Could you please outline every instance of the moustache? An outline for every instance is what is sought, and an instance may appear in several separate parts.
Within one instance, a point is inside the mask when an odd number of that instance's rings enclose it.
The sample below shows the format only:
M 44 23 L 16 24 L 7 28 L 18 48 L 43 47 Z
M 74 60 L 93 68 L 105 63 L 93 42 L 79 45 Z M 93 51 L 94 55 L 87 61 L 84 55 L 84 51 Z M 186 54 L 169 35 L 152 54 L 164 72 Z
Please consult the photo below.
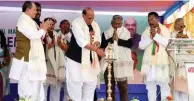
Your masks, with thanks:
M 150 24 L 148 25 L 153 26 L 155 24 Z
M 128 28 L 128 30 L 133 30 L 131 31 L 135 30 L 132 28 Z

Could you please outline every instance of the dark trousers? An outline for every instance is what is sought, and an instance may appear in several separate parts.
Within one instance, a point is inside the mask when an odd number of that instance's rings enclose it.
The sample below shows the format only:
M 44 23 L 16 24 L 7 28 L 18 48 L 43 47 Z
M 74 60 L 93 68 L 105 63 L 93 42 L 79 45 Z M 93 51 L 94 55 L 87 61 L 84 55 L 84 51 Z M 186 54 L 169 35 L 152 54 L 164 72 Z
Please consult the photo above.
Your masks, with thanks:
M 128 101 L 128 81 L 126 80 L 124 81 L 117 81 L 117 83 L 120 95 L 120 101 Z M 115 101 L 115 80 L 113 68 L 112 68 L 111 73 L 112 77 L 111 78 L 111 88 L 112 92 L 111 96 L 113 100 L 111 101 Z M 106 87 L 106 97 L 108 97 L 107 91 L 108 89 L 108 85 L 107 87 L 108 83 L 108 67 L 105 71 L 104 76 Z M 113 65 L 111 66 L 113 67 Z
M 98 100 L 97 97 L 97 91 L 95 90 L 94 96 L 94 100 L 92 101 L 97 101 Z
M 111 97 L 112 97 L 112 101 L 115 101 L 115 81 L 113 69 L 112 67 L 111 73 L 112 77 L 111 75 L 111 88 L 112 92 Z M 104 77 L 106 88 L 106 99 L 108 97 L 108 93 L 107 92 L 108 88 L 107 84 L 108 86 L 108 66 L 104 73 Z M 112 65 L 113 67 L 113 64 Z
M 127 80 L 123 81 L 117 81 L 117 83 L 120 95 L 120 101 L 128 101 L 128 84 Z

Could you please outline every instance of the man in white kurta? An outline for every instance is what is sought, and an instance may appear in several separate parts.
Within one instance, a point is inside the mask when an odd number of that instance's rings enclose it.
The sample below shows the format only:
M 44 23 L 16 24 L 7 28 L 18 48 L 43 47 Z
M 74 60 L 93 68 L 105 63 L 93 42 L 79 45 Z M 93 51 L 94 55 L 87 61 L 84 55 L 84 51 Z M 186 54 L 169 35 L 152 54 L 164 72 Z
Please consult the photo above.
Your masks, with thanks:
M 174 70 L 171 70 L 175 72 L 175 83 L 174 85 L 174 80 L 171 81 L 173 82 L 171 82 L 174 89 L 174 101 L 188 101 L 188 83 L 186 74 L 185 65 L 183 62 L 179 63 L 178 64 L 179 68 L 178 66 L 176 69 L 175 64 L 172 60 L 171 62 L 171 69 L 172 69 Z M 179 18 L 175 20 L 174 29 L 175 31 L 171 34 L 171 38 L 191 38 L 189 34 L 190 33 L 187 33 L 185 29 L 184 20 L 181 18 Z M 189 54 L 185 51 L 180 51 L 180 53 L 187 54 Z M 174 56 L 174 52 L 170 52 L 170 53 L 172 57 Z M 189 58 L 185 56 L 181 57 L 184 59 L 185 58 Z M 173 76 L 174 76 L 174 75 L 172 72 Z
M 68 20 L 65 19 L 61 21 L 59 26 L 60 28 L 60 32 L 59 30 L 58 35 L 61 37 L 58 37 L 58 41 L 57 41 L 60 47 L 63 51 L 64 55 L 63 53 L 64 57 L 68 48 L 68 36 L 70 32 L 70 24 Z M 59 69 L 60 73 L 59 71 L 59 76 L 62 82 L 60 86 L 61 87 L 65 88 L 64 89 L 64 92 L 63 101 L 67 101 L 69 98 L 69 96 L 67 90 L 66 80 L 66 76 L 63 75 L 67 75 L 65 73 L 65 66 L 63 70 L 62 68 Z M 62 40 L 60 41 L 64 44 L 61 44 L 59 40 Z M 64 59 L 63 64 L 65 61 Z M 60 90 L 59 93 L 60 95 Z
M 157 86 L 158 85 L 162 88 L 160 89 L 161 93 L 161 101 L 165 99 L 170 93 L 170 88 L 168 84 L 169 82 L 169 64 L 168 55 L 165 49 L 168 43 L 168 39 L 170 38 L 170 33 L 166 27 L 159 23 L 159 17 L 157 13 L 156 12 L 152 12 L 148 14 L 148 19 L 149 27 L 146 28 L 142 35 L 141 40 L 139 44 L 139 47 L 144 50 L 145 50 L 143 58 L 141 73 L 144 75 L 145 79 L 146 88 L 148 91 L 148 97 L 149 101 L 156 101 L 157 95 L 159 94 L 156 94 Z
M 45 97 L 47 97 L 48 88 L 50 85 L 50 95 L 49 97 L 50 101 L 59 101 L 60 99 L 60 95 L 61 85 L 64 80 L 64 53 L 60 46 L 65 46 L 66 48 L 66 44 L 61 40 L 61 36 L 63 35 L 56 33 L 58 32 L 54 31 L 55 21 L 55 19 L 51 18 L 45 18 L 45 20 L 50 19 L 52 20 L 52 25 L 48 30 L 48 36 L 46 36 L 47 48 L 47 81 L 44 86 L 45 90 Z M 44 100 L 47 101 L 47 99 Z
M 64 55 L 67 49 L 66 37 L 64 33 L 64 27 L 62 27 L 62 24 L 64 23 L 60 23 L 60 27 L 61 29 L 58 33 L 55 31 L 54 30 L 54 18 L 53 21 L 53 26 L 47 32 L 51 34 L 46 38 L 47 42 L 47 61 L 47 82 L 44 87 L 45 87 L 45 95 L 47 96 L 48 87 L 50 86 L 50 101 L 59 101 L 60 99 L 60 94 L 61 88 L 64 84 L 65 79 L 64 76 L 65 67 L 64 66 Z M 65 91 L 65 95 L 63 100 L 68 99 L 67 96 L 66 86 L 64 86 L 65 88 L 64 93 Z M 47 99 L 44 100 L 47 101 Z
M 65 63 L 66 71 L 66 76 L 67 90 L 70 97 L 73 101 L 93 101 L 94 96 L 94 92 L 96 88 L 97 84 L 97 75 L 99 75 L 100 69 L 99 65 L 98 56 L 96 55 L 103 56 L 104 56 L 104 52 L 100 49 L 97 47 L 100 46 L 101 38 L 100 33 L 100 29 L 98 25 L 94 20 L 94 11 L 90 8 L 88 7 L 83 10 L 82 16 L 75 19 L 72 23 L 72 34 L 68 49 L 66 53 L 66 59 Z
M 35 19 L 36 11 L 36 7 L 34 3 L 35 2 L 27 1 L 23 4 L 22 10 L 23 12 L 20 17 L 17 23 L 16 32 L 16 51 L 13 59 L 9 77 L 12 79 L 18 80 L 18 91 L 20 98 L 24 97 L 22 98 L 31 99 L 28 101 L 43 101 L 44 99 L 44 94 L 43 83 L 46 78 L 46 67 L 44 51 L 43 49 L 41 37 L 44 37 L 45 33 L 50 25 L 50 21 L 43 22 L 40 29 L 38 26 L 33 20 L 34 17 Z

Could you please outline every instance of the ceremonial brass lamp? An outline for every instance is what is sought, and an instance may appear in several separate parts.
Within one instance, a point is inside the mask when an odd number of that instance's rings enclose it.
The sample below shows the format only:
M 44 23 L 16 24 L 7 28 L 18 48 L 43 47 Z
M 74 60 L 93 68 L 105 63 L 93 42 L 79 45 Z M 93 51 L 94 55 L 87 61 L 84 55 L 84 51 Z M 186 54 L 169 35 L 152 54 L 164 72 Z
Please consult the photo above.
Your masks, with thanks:
M 110 44 L 108 44 L 108 49 L 106 53 L 106 59 L 105 59 L 108 64 L 108 83 L 107 87 L 108 87 L 107 91 L 108 97 L 107 96 L 107 101 L 112 101 L 112 95 L 111 97 L 112 92 L 111 87 L 112 86 L 111 83 L 111 76 L 112 78 L 111 72 L 113 67 L 112 66 L 113 61 L 115 60 L 114 57 L 113 44 L 108 43 Z

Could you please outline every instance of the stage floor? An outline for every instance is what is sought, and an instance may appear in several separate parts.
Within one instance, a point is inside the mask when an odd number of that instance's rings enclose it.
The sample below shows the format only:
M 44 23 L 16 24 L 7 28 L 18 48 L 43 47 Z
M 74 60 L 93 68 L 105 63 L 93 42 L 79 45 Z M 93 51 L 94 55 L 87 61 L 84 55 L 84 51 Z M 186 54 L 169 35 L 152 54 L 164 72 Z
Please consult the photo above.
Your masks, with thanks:
M 129 84 L 128 87 L 129 101 L 131 101 L 132 97 L 133 99 L 134 97 L 139 99 L 139 101 L 148 101 L 147 95 L 147 91 L 144 84 Z M 11 84 L 10 87 L 10 94 L 6 96 L 5 96 L 3 101 L 16 101 L 18 99 L 17 88 L 17 84 Z M 99 89 L 97 89 L 97 94 L 98 98 L 105 98 L 105 85 L 103 84 L 101 84 L 101 88 Z M 120 101 L 119 98 L 119 94 L 117 86 L 116 88 L 116 101 Z M 157 96 L 158 94 L 158 101 L 160 101 L 160 97 L 159 88 L 158 86 Z M 61 93 L 61 98 L 63 98 L 63 96 L 64 92 L 62 88 Z M 62 101 L 62 100 L 63 99 L 59 100 Z

